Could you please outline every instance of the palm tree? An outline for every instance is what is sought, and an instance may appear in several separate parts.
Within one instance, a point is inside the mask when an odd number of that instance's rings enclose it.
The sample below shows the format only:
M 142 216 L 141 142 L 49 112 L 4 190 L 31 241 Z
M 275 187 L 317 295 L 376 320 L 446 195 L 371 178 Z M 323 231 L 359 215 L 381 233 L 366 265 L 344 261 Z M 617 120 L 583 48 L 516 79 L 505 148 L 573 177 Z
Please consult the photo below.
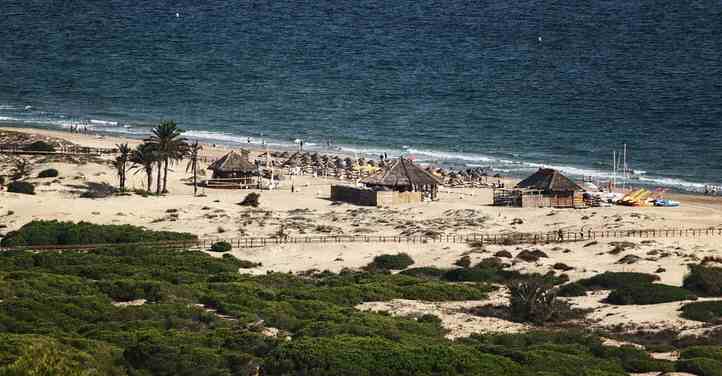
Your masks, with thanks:
M 119 188 L 121 192 L 125 192 L 125 188 L 128 163 L 131 150 L 127 143 L 123 144 L 118 144 L 116 145 L 118 149 L 119 153 L 114 162 L 115 167 L 119 178 Z
M 182 159 L 186 152 L 187 148 L 186 138 L 181 137 L 182 130 L 178 128 L 175 122 L 171 121 L 162 121 L 157 127 L 152 130 L 152 136 L 145 142 L 154 145 L 158 158 L 157 186 L 156 191 L 157 195 L 161 193 L 161 167 L 164 173 L 162 183 L 162 192 L 167 192 L 167 174 L 169 166 L 172 161 Z
M 146 174 L 147 180 L 147 192 L 150 192 L 152 186 L 153 172 L 153 166 L 158 160 L 153 144 L 144 143 L 139 145 L 131 152 L 129 160 L 133 163 L 130 169 L 135 169 L 137 173 L 142 171 Z
M 193 174 L 194 197 L 197 194 L 197 183 L 198 167 L 199 151 L 202 150 L 202 145 L 201 147 L 196 139 L 192 144 L 189 145 L 188 152 L 189 161 L 186 167 L 186 173 L 190 170 Z

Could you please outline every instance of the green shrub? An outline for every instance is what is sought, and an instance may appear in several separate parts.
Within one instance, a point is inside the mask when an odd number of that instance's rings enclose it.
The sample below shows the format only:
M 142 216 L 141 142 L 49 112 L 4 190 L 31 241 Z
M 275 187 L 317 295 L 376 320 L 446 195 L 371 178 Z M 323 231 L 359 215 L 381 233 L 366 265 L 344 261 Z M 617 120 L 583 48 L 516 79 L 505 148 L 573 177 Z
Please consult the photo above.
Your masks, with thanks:
M 482 375 L 508 376 L 524 374 L 522 368 L 510 360 L 503 357 L 480 353 L 472 348 L 459 345 L 421 344 L 406 344 L 379 338 L 372 338 L 343 336 L 330 338 L 299 338 L 282 344 L 271 353 L 265 364 L 264 370 L 266 375 L 365 375 L 388 376 L 435 375 Z
M 708 296 L 722 296 L 722 268 L 718 267 L 711 267 L 699 265 L 690 265 L 690 272 L 684 279 L 683 285 L 684 287 L 701 295 Z
M 214 252 L 228 252 L 232 250 L 232 245 L 228 242 L 224 241 L 220 241 L 212 244 L 209 250 L 209 251 Z
M 718 361 L 706 358 L 694 358 L 690 359 L 685 359 L 679 360 L 676 364 L 676 370 L 679 372 L 687 372 L 699 376 L 722 376 L 722 363 Z
M 564 320 L 570 318 L 571 306 L 567 302 L 557 299 L 556 291 L 550 283 L 543 278 L 537 277 L 512 282 L 508 285 L 510 292 L 510 308 L 511 320 L 519 322 L 532 322 L 538 325 L 542 325 L 547 322 Z
M 35 194 L 35 186 L 29 182 L 19 181 L 11 181 L 7 187 L 7 191 L 13 193 L 17 193 L 33 195 Z
M 680 359 L 703 358 L 712 359 L 722 363 L 722 347 L 718 346 L 693 346 L 680 351 Z
M 55 146 L 44 141 L 36 141 L 24 147 L 24 150 L 28 151 L 45 152 L 53 152 L 56 150 Z
M 693 320 L 706 322 L 717 323 L 722 321 L 722 301 L 707 301 L 703 302 L 695 302 L 686 304 L 681 308 L 682 312 L 681 316 L 688 319 Z
M 454 262 L 454 265 L 465 268 L 467 268 L 471 266 L 471 258 L 467 255 L 460 258 Z
M 565 297 L 572 297 L 585 296 L 587 290 L 585 286 L 581 284 L 576 282 L 565 284 L 560 287 L 558 291 L 558 296 Z
M 437 316 L 432 314 L 425 314 L 421 316 L 420 316 L 417 321 L 423 323 L 431 323 L 437 325 L 441 325 L 442 320 Z
M 38 178 L 46 178 L 57 177 L 59 174 L 58 170 L 54 169 L 50 168 L 52 169 L 47 169 L 42 171 L 38 174 Z
M 367 270 L 401 270 L 406 268 L 414 263 L 413 259 L 406 253 L 399 253 L 394 255 L 389 254 L 385 254 L 374 257 L 373 261 L 366 266 Z
M 115 244 L 141 242 L 196 240 L 197 236 L 187 233 L 183 233 L 163 231 L 153 231 L 130 225 L 99 225 L 86 222 L 62 222 L 54 220 L 52 221 L 33 221 L 26 224 L 16 231 L 9 232 L 0 244 L 4 246 L 53 245 L 98 244 Z
M 260 194 L 254 192 L 250 192 L 252 193 L 247 194 L 243 200 L 238 205 L 245 206 L 258 207 L 260 204 Z
M 606 272 L 586 279 L 579 280 L 578 283 L 584 286 L 588 289 L 614 289 L 627 286 L 634 286 L 647 285 L 660 279 L 660 277 L 656 275 L 632 272 Z
M 607 299 L 608 303 L 620 305 L 637 305 L 655 304 L 688 300 L 696 300 L 697 298 L 692 292 L 680 287 L 653 283 L 644 285 L 634 286 L 625 286 L 617 289 L 611 292 Z
M 462 268 L 458 269 L 453 269 L 446 272 L 442 278 L 447 281 L 456 282 L 501 282 L 505 280 L 504 273 L 500 272 L 499 270 L 487 268 Z
M 442 277 L 448 270 L 441 269 L 434 267 L 417 267 L 415 268 L 411 268 L 403 270 L 398 274 L 411 276 L 424 279 L 438 279 Z

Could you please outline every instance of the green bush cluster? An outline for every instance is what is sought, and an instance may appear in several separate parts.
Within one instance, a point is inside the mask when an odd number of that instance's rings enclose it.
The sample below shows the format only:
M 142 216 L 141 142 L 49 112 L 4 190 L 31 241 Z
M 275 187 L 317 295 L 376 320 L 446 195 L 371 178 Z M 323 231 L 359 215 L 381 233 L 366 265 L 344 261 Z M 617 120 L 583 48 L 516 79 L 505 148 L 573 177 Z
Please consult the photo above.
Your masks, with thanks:
M 703 358 L 695 358 L 691 359 L 682 359 L 678 361 L 676 368 L 677 371 L 682 372 L 686 372 L 698 376 L 722 376 L 722 363 L 711 359 Z
M 228 242 L 224 241 L 220 241 L 212 244 L 209 250 L 209 251 L 214 252 L 228 252 L 232 250 L 232 245 Z
M 635 285 L 624 286 L 616 289 L 611 292 L 607 299 L 608 303 L 620 305 L 641 305 L 665 303 L 669 302 L 689 300 L 695 300 L 698 298 L 691 292 L 681 287 L 653 283 L 649 284 Z
M 385 254 L 374 257 L 373 261 L 366 266 L 366 269 L 371 270 L 401 270 L 406 268 L 409 266 L 414 264 L 414 260 L 406 253 L 399 253 L 394 255 L 390 254 Z
M 708 296 L 722 296 L 722 268 L 718 267 L 713 267 L 701 265 L 691 265 L 689 274 L 684 278 L 683 285 L 684 287 L 701 295 Z
M 578 283 L 584 286 L 588 289 L 607 289 L 611 290 L 623 287 L 634 286 L 647 285 L 659 280 L 659 276 L 649 274 L 633 272 L 607 272 L 585 279 L 579 280 Z
M 483 283 L 448 283 L 435 270 L 423 268 L 404 274 L 353 271 L 309 273 L 301 277 L 285 273 L 270 273 L 258 276 L 237 273 L 244 261 L 231 256 L 214 257 L 204 252 L 121 245 L 99 250 L 50 252 L 11 251 L 0 253 L 0 375 L 40 374 L 85 375 L 254 375 L 259 367 L 262 375 L 570 375 L 621 376 L 629 372 L 672 371 L 673 363 L 651 359 L 645 352 L 631 348 L 606 348 L 595 335 L 567 330 L 498 335 L 479 335 L 450 342 L 439 318 L 428 314 L 417 319 L 367 312 L 353 308 L 359 303 L 403 298 L 438 301 L 483 299 L 493 288 Z M 260 329 L 263 325 L 277 328 L 283 333 L 279 338 L 262 335 Z M 113 303 L 145 298 L 144 305 L 119 306 Z M 690 367 L 686 358 L 680 367 Z M 285 332 L 294 339 L 286 342 Z M 689 356 L 700 357 L 699 351 Z
M 35 186 L 31 183 L 23 181 L 11 181 L 7 186 L 7 191 L 12 193 L 16 193 L 34 195 L 35 193 Z
M 24 147 L 24 150 L 28 151 L 43 152 L 53 152 L 56 150 L 55 146 L 51 144 L 41 140 L 32 143 Z
M 700 302 L 688 303 L 681 308 L 682 312 L 681 316 L 688 319 L 692 320 L 715 323 L 722 322 L 722 301 L 706 301 L 704 302 Z
M 260 204 L 260 194 L 255 192 L 248 193 L 245 197 L 238 205 L 245 206 L 258 207 Z
M 47 169 L 43 170 L 38 174 L 38 178 L 49 178 L 56 177 L 60 174 L 59 173 L 57 169 L 50 168 L 52 169 Z
M 72 222 L 51 221 L 33 221 L 26 224 L 18 230 L 7 233 L 1 244 L 5 247 L 35 245 L 64 245 L 87 244 L 114 244 L 140 242 L 196 240 L 197 236 L 187 233 L 183 233 L 163 231 L 155 231 L 147 230 L 141 227 L 129 225 L 99 225 L 86 222 L 73 223 Z

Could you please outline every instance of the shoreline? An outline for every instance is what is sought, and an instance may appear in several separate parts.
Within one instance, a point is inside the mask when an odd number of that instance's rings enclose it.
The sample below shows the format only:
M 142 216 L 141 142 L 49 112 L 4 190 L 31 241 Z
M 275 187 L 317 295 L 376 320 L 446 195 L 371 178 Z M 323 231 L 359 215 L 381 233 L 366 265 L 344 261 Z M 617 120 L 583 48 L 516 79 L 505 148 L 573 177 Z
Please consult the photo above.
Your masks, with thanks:
M 474 159 L 476 154 L 466 155 L 462 153 L 415 149 L 409 146 L 406 150 L 387 148 L 389 158 L 395 158 L 401 155 L 415 156 L 419 164 L 433 166 L 447 170 L 459 171 L 478 168 L 488 169 L 503 176 L 509 176 L 518 182 L 539 168 L 544 167 L 556 169 L 577 180 L 589 177 L 596 182 L 603 182 L 609 179 L 609 174 L 597 169 L 570 165 L 549 164 L 529 161 L 515 161 L 494 157 L 478 155 L 479 160 Z M 187 130 L 184 136 L 190 140 L 197 140 L 207 149 L 215 145 L 214 149 L 225 150 L 243 148 L 253 151 L 262 152 L 266 150 L 257 137 L 248 137 L 253 142 L 245 143 L 239 140 L 244 137 L 210 131 Z M 643 187 L 651 190 L 662 188 L 676 194 L 703 194 L 704 186 L 711 184 L 661 176 L 649 177 L 645 175 L 638 179 L 627 179 L 626 184 L 630 186 Z M 318 144 L 308 143 L 303 151 L 354 158 L 378 159 L 379 155 L 385 149 L 381 148 L 364 149 L 353 145 L 332 145 L 328 148 Z M 74 135 L 70 130 L 30 123 L 21 123 L 5 120 L 0 122 L 0 128 L 21 129 L 27 132 L 40 131 L 55 132 Z M 143 140 L 147 135 L 92 129 L 90 135 L 100 135 L 121 140 Z M 298 147 L 291 142 L 270 139 L 267 144 L 270 151 L 297 151 Z M 208 133 L 200 136 L 199 133 Z M 220 138 L 213 139 L 214 135 Z

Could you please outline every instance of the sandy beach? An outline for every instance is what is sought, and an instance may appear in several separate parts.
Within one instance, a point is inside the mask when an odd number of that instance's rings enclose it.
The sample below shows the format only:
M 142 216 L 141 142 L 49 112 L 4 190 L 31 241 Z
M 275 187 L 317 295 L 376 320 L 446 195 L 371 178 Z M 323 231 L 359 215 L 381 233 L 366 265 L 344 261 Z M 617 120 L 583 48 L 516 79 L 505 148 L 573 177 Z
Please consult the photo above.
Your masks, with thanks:
M 100 224 L 133 224 L 151 229 L 190 232 L 204 239 L 235 239 L 246 236 L 271 236 L 281 231 L 287 235 L 379 234 L 400 236 L 436 234 L 532 232 L 594 230 L 706 228 L 722 226 L 722 198 L 677 194 L 667 196 L 681 202 L 680 208 L 636 207 L 618 206 L 582 209 L 514 208 L 492 206 L 492 189 L 442 189 L 439 200 L 384 209 L 335 203 L 329 199 L 333 179 L 298 175 L 293 178 L 294 191 L 290 189 L 291 179 L 286 177 L 278 190 L 260 192 L 260 208 L 248 208 L 237 205 L 251 190 L 200 189 L 201 196 L 194 196 L 184 162 L 172 166 L 168 180 L 168 194 L 159 197 L 134 194 L 97 199 L 79 198 L 90 183 L 105 183 L 116 186 L 117 178 L 108 156 L 75 161 L 35 156 L 32 176 L 47 168 L 56 168 L 61 174 L 56 178 L 28 178 L 36 187 L 36 196 L 0 192 L 0 233 L 12 231 L 33 220 L 87 221 Z M 473 264 L 505 250 L 513 256 L 526 249 L 539 249 L 548 256 L 531 263 L 509 258 L 510 270 L 547 273 L 559 262 L 571 267 L 566 273 L 572 281 L 608 271 L 633 271 L 656 274 L 662 283 L 680 286 L 688 265 L 707 256 L 719 256 L 720 237 L 710 237 L 638 240 L 622 253 L 612 253 L 609 241 L 541 245 L 491 246 L 475 249 L 466 244 L 413 243 L 286 244 L 231 251 L 236 257 L 263 264 L 246 272 L 262 274 L 268 271 L 299 272 L 315 269 L 321 271 L 363 267 L 379 254 L 405 252 L 413 258 L 416 266 L 451 267 L 460 256 L 469 255 Z M 611 327 L 622 323 L 698 330 L 701 325 L 678 318 L 677 305 L 609 307 L 600 302 L 605 296 L 592 295 L 571 300 L 576 306 L 595 309 L 594 325 Z M 454 338 L 476 332 L 525 330 L 523 326 L 497 319 L 467 319 L 458 306 L 416 301 L 395 301 L 390 303 L 367 304 L 361 309 L 384 310 L 403 315 L 434 311 L 441 317 Z M 26 132 L 46 137 L 60 138 L 81 146 L 111 148 L 120 143 L 139 144 L 138 140 L 34 129 L 0 128 L 0 131 Z M 130 191 L 143 190 L 145 175 L 130 173 L 127 185 Z M 227 148 L 204 145 L 203 154 L 216 159 L 228 152 Z M 0 169 L 8 168 L 6 155 L 0 162 Z

